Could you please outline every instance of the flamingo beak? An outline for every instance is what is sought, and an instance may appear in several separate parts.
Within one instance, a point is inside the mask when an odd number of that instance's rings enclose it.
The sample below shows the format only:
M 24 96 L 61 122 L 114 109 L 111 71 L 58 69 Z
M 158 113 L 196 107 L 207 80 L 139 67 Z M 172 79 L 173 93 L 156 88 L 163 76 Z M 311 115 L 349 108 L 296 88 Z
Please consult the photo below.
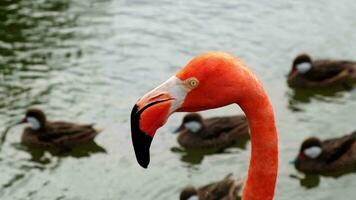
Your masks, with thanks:
M 156 88 L 142 97 L 135 105 L 132 110 L 131 115 L 131 133 L 132 141 L 137 161 L 143 168 L 147 168 L 150 161 L 150 153 L 149 151 L 152 141 L 157 129 L 164 125 L 168 118 L 170 114 L 177 110 L 183 102 L 186 94 L 186 90 L 182 87 L 181 80 L 173 76 L 161 85 Z

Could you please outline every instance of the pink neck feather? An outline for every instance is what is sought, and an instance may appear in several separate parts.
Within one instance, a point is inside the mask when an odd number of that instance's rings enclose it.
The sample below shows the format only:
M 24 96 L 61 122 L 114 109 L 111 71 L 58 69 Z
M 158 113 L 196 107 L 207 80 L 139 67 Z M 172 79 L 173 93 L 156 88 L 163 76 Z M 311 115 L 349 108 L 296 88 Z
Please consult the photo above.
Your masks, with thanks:
M 247 117 L 249 123 L 251 140 L 251 148 L 252 150 L 248 176 L 244 190 L 242 200 L 271 200 L 273 199 L 278 169 L 278 140 L 273 111 L 267 96 L 262 88 L 259 92 L 253 93 L 256 94 L 255 98 L 249 97 L 249 100 L 244 103 L 240 104 Z

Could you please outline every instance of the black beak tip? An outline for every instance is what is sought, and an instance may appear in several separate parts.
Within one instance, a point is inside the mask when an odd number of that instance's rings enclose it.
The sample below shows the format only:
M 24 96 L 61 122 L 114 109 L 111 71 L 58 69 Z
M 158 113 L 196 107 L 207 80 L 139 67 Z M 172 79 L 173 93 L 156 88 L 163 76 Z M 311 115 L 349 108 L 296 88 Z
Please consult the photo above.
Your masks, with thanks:
M 136 155 L 137 161 L 141 167 L 147 169 L 148 166 L 150 161 L 149 160 L 150 160 L 148 156 L 148 158 L 147 160 L 147 157 L 143 158 L 138 158 L 140 157 Z
M 131 133 L 132 141 L 137 161 L 141 167 L 146 168 L 148 167 L 150 160 L 150 151 L 149 151 L 151 143 L 153 139 L 152 137 L 142 131 L 140 128 L 139 119 L 140 121 L 140 114 L 143 112 L 137 112 L 137 105 L 135 105 L 132 110 L 131 115 Z
M 142 132 L 132 132 L 132 140 L 136 157 L 136 159 L 139 165 L 144 168 L 147 168 L 150 162 L 150 146 L 153 138 L 150 136 L 149 136 Z

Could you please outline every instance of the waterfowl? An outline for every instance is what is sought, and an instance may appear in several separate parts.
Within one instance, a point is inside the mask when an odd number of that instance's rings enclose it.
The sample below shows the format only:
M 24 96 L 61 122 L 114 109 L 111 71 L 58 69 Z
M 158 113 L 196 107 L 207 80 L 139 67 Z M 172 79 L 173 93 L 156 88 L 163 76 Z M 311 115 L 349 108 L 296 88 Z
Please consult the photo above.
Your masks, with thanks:
M 288 76 L 288 82 L 290 86 L 295 87 L 307 87 L 311 88 L 318 87 L 325 87 L 333 85 L 350 83 L 356 81 L 356 61 L 340 60 L 322 59 L 318 60 L 314 60 L 307 54 L 300 54 L 295 58 L 293 63 L 292 68 Z
M 179 144 L 184 147 L 188 149 L 215 148 L 219 148 L 219 149 L 228 147 L 236 143 L 240 139 L 245 139 L 249 136 L 248 127 L 248 123 L 244 115 L 217 117 L 203 119 L 201 115 L 197 113 L 189 113 L 184 117 L 181 126 L 175 131 L 180 133 L 177 139 Z
M 199 188 L 198 189 L 192 186 L 188 186 L 183 189 L 180 195 L 180 200 L 236 200 L 238 196 L 239 191 L 241 190 L 242 186 L 243 185 L 242 180 L 236 180 L 232 179 L 232 174 L 229 174 L 222 180 L 215 182 L 209 184 Z
M 315 137 L 311 137 L 307 139 L 302 143 L 299 154 L 296 159 L 294 163 L 296 168 L 300 171 L 308 173 L 335 173 L 342 172 L 355 169 L 356 165 L 356 131 L 352 133 L 352 134 L 337 138 L 330 139 L 323 141 Z
M 134 150 L 138 164 L 144 168 L 148 167 L 150 160 L 150 155 L 149 151 L 153 138 L 156 133 L 157 129 L 164 125 L 170 115 L 175 112 L 194 112 L 216 108 L 232 104 L 238 104 L 242 109 L 246 115 L 249 124 L 251 144 L 251 157 L 248 175 L 243 192 L 242 200 L 273 200 L 278 170 L 278 140 L 273 111 L 272 106 L 261 83 L 250 69 L 237 58 L 229 54 L 221 52 L 211 52 L 202 54 L 194 58 L 184 67 L 168 80 L 145 95 L 137 101 L 132 110 L 131 115 L 131 134 Z
M 98 133 L 98 131 L 94 129 L 92 124 L 84 125 L 77 124 L 68 122 L 56 121 L 58 122 L 48 122 L 45 113 L 38 109 L 29 109 L 26 113 L 25 118 L 19 123 L 29 123 L 30 126 L 25 128 L 22 135 L 21 142 L 26 145 L 30 146 L 45 147 L 61 147 L 75 145 L 81 143 L 85 143 L 93 140 Z

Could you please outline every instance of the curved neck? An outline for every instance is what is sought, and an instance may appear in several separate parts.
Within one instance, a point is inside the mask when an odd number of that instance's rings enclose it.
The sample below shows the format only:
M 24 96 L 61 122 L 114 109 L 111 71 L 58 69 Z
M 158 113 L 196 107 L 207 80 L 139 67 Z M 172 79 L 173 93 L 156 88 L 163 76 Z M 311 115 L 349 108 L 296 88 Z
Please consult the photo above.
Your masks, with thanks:
M 250 130 L 251 142 L 251 156 L 248 176 L 243 193 L 242 200 L 269 200 L 273 199 L 277 175 L 278 169 L 278 141 L 273 112 L 272 107 L 265 93 L 261 87 L 260 91 L 253 93 L 257 96 L 253 97 L 249 96 L 249 100 L 243 102 L 246 102 L 239 105 L 246 114 L 248 121 Z

